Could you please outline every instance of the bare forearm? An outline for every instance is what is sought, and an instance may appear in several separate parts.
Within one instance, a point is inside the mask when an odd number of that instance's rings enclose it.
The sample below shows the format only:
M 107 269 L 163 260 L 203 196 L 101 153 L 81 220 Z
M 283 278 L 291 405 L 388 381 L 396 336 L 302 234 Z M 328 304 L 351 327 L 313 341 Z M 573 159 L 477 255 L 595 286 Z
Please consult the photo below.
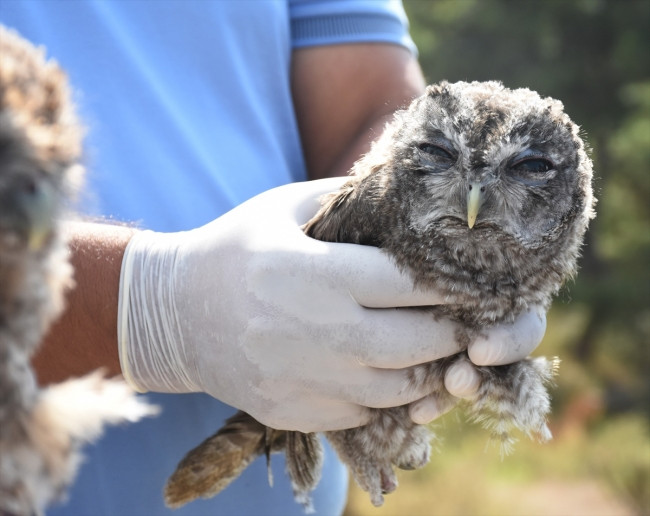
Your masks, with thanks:
M 371 145 L 373 141 L 377 140 L 382 133 L 387 122 L 391 121 L 395 111 L 391 110 L 388 114 L 376 113 L 374 119 L 368 121 L 361 131 L 352 138 L 345 149 L 334 163 L 329 170 L 323 170 L 315 177 L 310 177 L 310 179 L 340 176 L 345 176 L 349 174 L 352 167 L 359 158 L 370 150 Z
M 81 375 L 102 367 L 110 376 L 120 373 L 117 345 L 117 311 L 120 273 L 123 252 L 135 230 L 129 227 L 90 223 L 76 222 L 67 224 L 72 263 L 74 267 L 75 286 L 67 295 L 67 305 L 65 313 L 52 327 L 33 361 L 40 382 L 44 384 L 60 381 L 69 377 Z
M 389 44 L 350 44 L 303 48 L 294 51 L 292 69 L 292 89 L 309 178 L 314 179 L 336 175 L 345 175 L 360 156 L 369 150 L 371 142 L 377 139 L 383 131 L 385 124 L 396 110 L 407 106 L 411 100 L 424 92 L 425 83 L 417 60 L 404 48 Z

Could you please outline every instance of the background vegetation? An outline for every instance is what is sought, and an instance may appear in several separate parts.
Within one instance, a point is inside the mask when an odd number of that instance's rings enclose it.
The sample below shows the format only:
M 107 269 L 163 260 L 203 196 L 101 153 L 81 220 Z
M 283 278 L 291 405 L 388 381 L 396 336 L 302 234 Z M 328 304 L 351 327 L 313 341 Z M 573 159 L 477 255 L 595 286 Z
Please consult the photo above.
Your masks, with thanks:
M 527 87 L 562 100 L 568 113 L 582 127 L 591 146 L 596 173 L 597 217 L 590 229 L 577 280 L 566 288 L 549 314 L 547 334 L 538 354 L 560 356 L 563 362 L 554 395 L 552 425 L 555 441 L 544 446 L 520 440 L 513 455 L 501 461 L 496 447 L 486 447 L 487 433 L 463 420 L 462 411 L 455 411 L 435 423 L 441 443 L 430 464 L 421 471 L 401 473 L 401 485 L 382 509 L 373 509 L 366 495 L 353 485 L 347 516 L 402 514 L 471 515 L 504 514 L 579 515 L 650 514 L 650 0 L 403 0 L 428 82 L 499 79 L 508 87 Z

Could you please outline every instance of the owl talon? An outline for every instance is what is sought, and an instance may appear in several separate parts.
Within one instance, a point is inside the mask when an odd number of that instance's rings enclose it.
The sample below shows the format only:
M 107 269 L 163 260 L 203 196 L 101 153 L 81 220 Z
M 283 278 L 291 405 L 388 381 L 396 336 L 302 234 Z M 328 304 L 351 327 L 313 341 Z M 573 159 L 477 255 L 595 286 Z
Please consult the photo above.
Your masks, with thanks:
M 388 466 L 380 468 L 380 476 L 381 490 L 382 494 L 388 494 L 394 491 L 398 487 L 398 482 L 392 467 Z

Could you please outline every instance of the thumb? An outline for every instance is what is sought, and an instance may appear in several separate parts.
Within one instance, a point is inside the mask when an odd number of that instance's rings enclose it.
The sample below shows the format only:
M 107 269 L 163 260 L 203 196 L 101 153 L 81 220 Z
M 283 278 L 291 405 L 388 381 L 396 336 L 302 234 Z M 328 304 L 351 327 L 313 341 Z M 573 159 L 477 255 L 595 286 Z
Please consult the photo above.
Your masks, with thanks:
M 461 398 L 472 398 L 476 393 L 480 385 L 480 377 L 474 366 L 467 361 L 458 361 L 451 365 L 446 372 L 444 381 L 445 387 L 451 395 Z

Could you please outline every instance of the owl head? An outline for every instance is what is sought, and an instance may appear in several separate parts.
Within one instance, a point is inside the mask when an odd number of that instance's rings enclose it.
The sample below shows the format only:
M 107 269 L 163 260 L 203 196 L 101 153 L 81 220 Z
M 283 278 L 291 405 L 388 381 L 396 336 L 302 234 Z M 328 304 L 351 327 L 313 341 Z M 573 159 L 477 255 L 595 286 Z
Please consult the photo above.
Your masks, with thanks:
M 53 234 L 55 221 L 63 204 L 77 190 L 83 170 L 79 163 L 81 155 L 81 129 L 74 113 L 66 77 L 55 61 L 47 61 L 43 49 L 38 49 L 15 32 L 0 25 L 0 146 L 0 255 L 6 258 L 11 255 L 20 256 L 25 250 L 30 252 L 43 250 Z
M 458 289 L 459 282 L 466 281 L 468 290 L 478 283 L 496 291 L 513 284 L 512 293 L 529 277 L 547 276 L 544 292 L 556 291 L 565 278 L 574 273 L 580 246 L 589 221 L 593 217 L 592 166 L 577 127 L 564 112 L 562 103 L 527 89 L 508 89 L 498 82 L 444 83 L 430 87 L 405 110 L 398 112 L 369 153 L 354 165 L 352 180 L 325 207 L 330 226 L 319 234 L 329 239 L 376 245 L 387 249 L 399 263 L 421 278 L 429 275 L 436 282 L 441 275 L 449 276 L 449 290 Z
M 424 203 L 413 211 L 424 216 L 412 221 L 417 226 L 435 221 L 441 231 L 461 229 L 468 234 L 480 234 L 482 228 L 497 227 L 527 247 L 538 247 L 558 238 L 570 226 L 582 235 L 593 215 L 592 166 L 577 127 L 564 112 L 562 102 L 549 98 L 543 98 L 529 89 L 511 90 L 496 82 L 453 83 L 444 83 L 429 87 L 425 95 L 414 102 L 408 110 L 400 113 L 386 138 L 393 142 L 387 162 L 395 163 L 392 174 L 395 181 L 409 183 L 413 188 L 414 198 Z M 386 146 L 385 140 L 378 145 L 378 150 Z M 436 208 L 427 212 L 426 204 Z

